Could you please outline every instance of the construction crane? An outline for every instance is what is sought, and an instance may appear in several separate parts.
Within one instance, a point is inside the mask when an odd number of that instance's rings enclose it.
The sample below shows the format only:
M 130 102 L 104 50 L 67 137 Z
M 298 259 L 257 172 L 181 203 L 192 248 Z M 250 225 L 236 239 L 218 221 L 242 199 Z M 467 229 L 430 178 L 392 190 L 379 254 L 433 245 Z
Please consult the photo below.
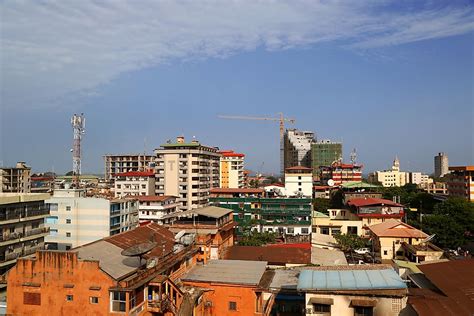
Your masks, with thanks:
M 281 112 L 279 112 L 279 117 L 265 117 L 243 116 L 218 115 L 219 118 L 226 119 L 252 120 L 275 121 L 279 121 L 280 139 L 280 164 L 281 174 L 284 174 L 284 136 L 285 128 L 284 124 L 286 122 L 294 124 L 295 123 L 295 119 L 284 117 L 284 114 Z

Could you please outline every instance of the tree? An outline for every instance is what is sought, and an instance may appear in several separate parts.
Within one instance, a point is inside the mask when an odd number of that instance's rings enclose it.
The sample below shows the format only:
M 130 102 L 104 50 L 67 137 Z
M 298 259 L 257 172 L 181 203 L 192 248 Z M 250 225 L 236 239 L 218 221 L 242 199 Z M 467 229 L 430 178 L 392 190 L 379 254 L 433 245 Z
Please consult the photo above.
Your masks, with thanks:
M 422 218 L 422 222 L 420 224 L 422 230 L 429 234 L 436 234 L 435 243 L 442 248 L 456 248 L 474 240 L 474 204 L 462 198 L 448 198 L 447 200 L 434 206 L 433 214 L 428 214 Z
M 324 213 L 327 213 L 327 209 L 330 208 L 331 208 L 331 201 L 330 199 L 320 198 L 317 198 L 313 199 L 313 209 L 316 211 Z
M 66 173 L 65 176 L 73 176 L 74 174 L 74 172 L 72 171 L 70 171 Z
M 361 237 L 357 235 L 353 234 L 335 234 L 337 235 L 333 235 L 337 243 L 343 252 L 352 251 L 356 249 L 362 248 L 367 246 L 367 241 Z

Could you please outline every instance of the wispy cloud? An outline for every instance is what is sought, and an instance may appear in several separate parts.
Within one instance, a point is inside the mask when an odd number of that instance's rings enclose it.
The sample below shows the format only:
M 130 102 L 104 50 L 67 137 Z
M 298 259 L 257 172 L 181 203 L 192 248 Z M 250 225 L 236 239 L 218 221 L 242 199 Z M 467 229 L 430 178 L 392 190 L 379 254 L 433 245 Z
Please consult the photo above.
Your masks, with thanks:
M 87 92 L 111 81 L 123 73 L 158 65 L 165 62 L 198 58 L 224 57 L 242 51 L 251 51 L 260 46 L 270 51 L 317 44 L 323 42 L 334 42 L 338 45 L 358 49 L 369 49 L 461 34 L 474 30 L 473 5 L 455 1 L 442 5 L 432 1 L 424 2 L 413 11 L 393 7 L 398 1 L 378 1 L 370 0 L 346 1 L 217 1 L 82 1 L 19 1 L 1 2 L 1 84 L 2 106 L 25 107 L 48 103 L 55 99 L 80 92 Z

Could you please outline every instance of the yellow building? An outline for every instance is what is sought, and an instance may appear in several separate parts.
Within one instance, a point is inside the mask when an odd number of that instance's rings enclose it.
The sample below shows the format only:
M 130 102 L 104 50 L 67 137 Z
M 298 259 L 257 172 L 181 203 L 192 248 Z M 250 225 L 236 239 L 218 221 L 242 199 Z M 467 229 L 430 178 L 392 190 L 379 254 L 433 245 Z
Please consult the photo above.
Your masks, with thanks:
M 375 252 L 380 256 L 381 260 L 388 260 L 395 259 L 408 260 L 416 262 L 428 261 L 440 259 L 443 254 L 443 250 L 427 241 L 428 235 L 422 231 L 415 228 L 407 224 L 394 219 L 391 219 L 379 224 L 368 226 L 370 234 L 373 239 Z
M 378 171 L 372 172 L 374 173 L 369 174 L 369 182 L 376 183 L 380 183 L 384 187 L 398 187 L 403 186 L 408 182 L 408 173 L 400 171 L 400 163 L 398 157 L 396 157 L 393 163 L 391 170 Z
M 220 188 L 243 188 L 245 184 L 244 173 L 244 159 L 245 155 L 231 151 L 221 151 L 220 166 Z

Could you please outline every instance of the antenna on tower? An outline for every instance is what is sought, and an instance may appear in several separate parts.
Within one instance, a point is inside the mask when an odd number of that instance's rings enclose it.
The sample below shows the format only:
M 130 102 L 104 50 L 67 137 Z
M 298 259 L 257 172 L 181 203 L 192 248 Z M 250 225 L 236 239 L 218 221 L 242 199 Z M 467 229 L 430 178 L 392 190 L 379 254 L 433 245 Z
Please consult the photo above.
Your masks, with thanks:
M 350 158 L 351 164 L 355 164 L 356 163 L 357 155 L 356 148 L 354 148 L 350 154 Z
M 71 120 L 71 124 L 73 128 L 73 147 L 72 151 L 73 155 L 73 183 L 77 189 L 79 186 L 79 177 L 81 173 L 81 143 L 82 135 L 85 134 L 85 118 L 82 112 L 81 115 L 74 114 Z

